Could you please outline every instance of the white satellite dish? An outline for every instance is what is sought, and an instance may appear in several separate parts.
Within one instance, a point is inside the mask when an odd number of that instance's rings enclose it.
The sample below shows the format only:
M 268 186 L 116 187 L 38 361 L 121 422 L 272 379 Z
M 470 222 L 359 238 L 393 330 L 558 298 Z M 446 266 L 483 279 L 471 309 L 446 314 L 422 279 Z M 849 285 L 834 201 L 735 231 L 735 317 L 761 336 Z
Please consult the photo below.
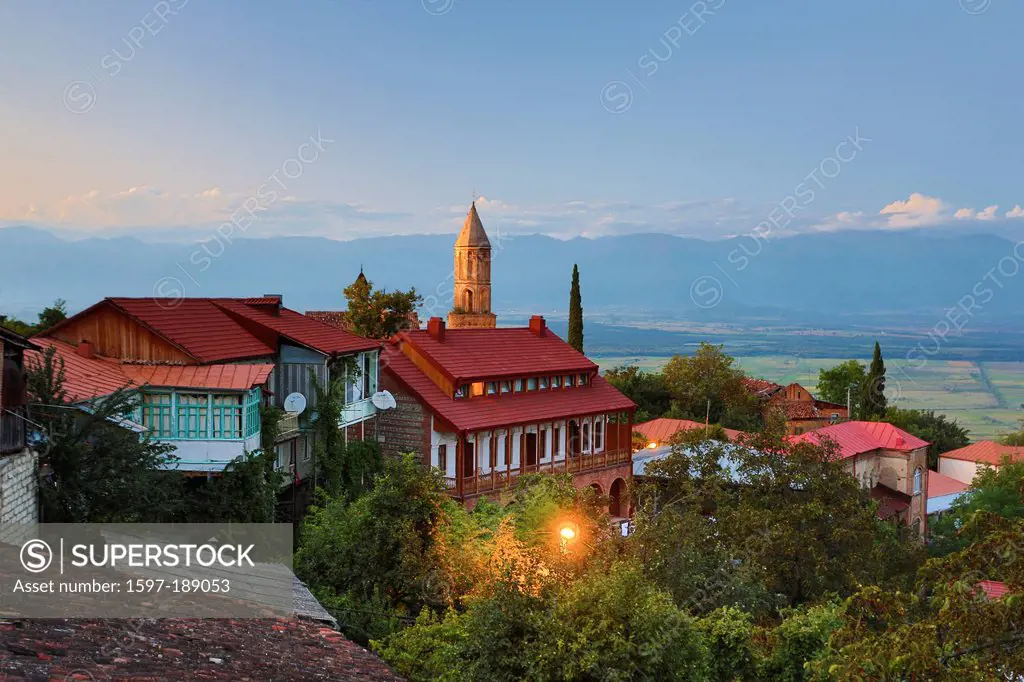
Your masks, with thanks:
M 390 392 L 385 390 L 374 394 L 371 398 L 372 405 L 381 410 L 386 410 L 394 408 L 397 406 L 396 400 Z
M 289 414 L 299 415 L 306 409 L 307 403 L 306 397 L 302 394 L 298 392 L 290 393 L 285 399 L 284 404 L 284 411 Z

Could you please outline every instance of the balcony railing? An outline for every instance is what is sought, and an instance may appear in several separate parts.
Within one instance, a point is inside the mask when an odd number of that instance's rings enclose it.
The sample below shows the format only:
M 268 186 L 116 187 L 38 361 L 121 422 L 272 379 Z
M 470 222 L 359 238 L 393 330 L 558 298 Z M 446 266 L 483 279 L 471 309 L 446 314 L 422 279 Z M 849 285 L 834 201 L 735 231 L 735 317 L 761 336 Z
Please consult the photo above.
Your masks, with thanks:
M 0 453 L 4 454 L 21 451 L 25 446 L 25 432 L 24 409 L 20 408 L 0 409 Z
M 512 486 L 522 475 L 534 473 L 576 473 L 595 470 L 632 461 L 632 452 L 630 448 L 605 450 L 598 453 L 588 453 L 553 461 L 540 462 L 506 470 L 493 469 L 489 472 L 478 471 L 476 475 L 461 477 L 461 495 L 470 495 L 492 491 Z M 460 494 L 459 487 L 460 480 L 455 477 L 446 477 L 446 488 L 453 494 Z
M 294 436 L 299 430 L 299 415 L 295 413 L 287 413 L 279 420 L 279 432 L 277 437 L 277 441 L 285 440 Z

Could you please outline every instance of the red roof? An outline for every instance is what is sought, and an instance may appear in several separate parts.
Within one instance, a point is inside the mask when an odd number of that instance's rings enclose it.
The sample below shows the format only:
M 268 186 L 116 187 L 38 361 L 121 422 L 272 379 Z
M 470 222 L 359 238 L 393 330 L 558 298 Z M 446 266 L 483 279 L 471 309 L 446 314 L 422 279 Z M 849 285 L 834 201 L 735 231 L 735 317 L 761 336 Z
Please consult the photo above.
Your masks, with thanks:
M 929 443 L 903 430 L 884 422 L 849 421 L 827 426 L 790 438 L 792 442 L 807 442 L 819 444 L 827 437 L 839 446 L 841 459 L 876 450 L 883 449 L 910 452 L 918 448 L 927 447 Z
M 214 303 L 225 310 L 244 317 L 295 342 L 326 354 L 342 354 L 377 349 L 380 345 L 379 341 L 362 337 L 329 324 L 286 308 L 280 308 L 279 314 L 271 314 L 266 307 L 257 308 L 247 305 L 236 299 L 214 299 Z
M 627 411 L 635 408 L 635 404 L 600 376 L 595 376 L 588 386 L 542 390 L 487 397 L 470 398 L 455 400 L 447 396 L 435 383 L 396 348 L 392 346 L 385 350 L 381 363 L 384 370 L 397 379 L 434 413 L 460 431 L 470 431 L 608 412 Z
M 982 589 L 988 599 L 993 600 L 999 599 L 1006 595 L 1009 591 L 1008 587 L 1004 582 L 988 580 L 983 580 L 978 582 L 978 586 Z
M 891 489 L 884 485 L 880 484 L 872 488 L 869 493 L 872 499 L 878 501 L 879 505 L 876 514 L 880 519 L 887 519 L 900 513 L 907 509 L 910 505 L 912 499 L 910 495 Z
M 646 422 L 634 425 L 633 430 L 643 435 L 648 442 L 669 443 L 678 432 L 705 428 L 705 424 L 690 420 L 663 418 L 657 418 Z M 745 432 L 732 429 L 723 429 L 730 440 L 734 440 Z
M 969 485 L 933 470 L 928 470 L 928 482 L 927 495 L 928 499 L 949 495 L 961 492 L 969 488 Z
M 760 378 L 748 377 L 744 377 L 743 382 L 747 389 L 752 393 L 764 396 L 770 395 L 783 388 L 780 384 Z
M 426 330 L 414 330 L 402 335 L 402 340 L 411 344 L 424 353 L 430 360 L 458 383 L 465 381 L 504 377 L 597 371 L 597 365 L 560 338 L 549 329 L 545 330 L 542 336 L 537 336 L 527 328 L 501 328 L 497 329 L 446 329 L 444 341 L 435 340 Z
M 197 366 L 125 364 L 99 355 L 90 358 L 82 357 L 72 345 L 50 338 L 35 338 L 37 345 L 55 348 L 57 355 L 64 362 L 64 389 L 70 401 L 79 402 L 110 394 L 121 388 L 146 385 L 163 387 L 242 391 L 265 383 L 273 368 L 272 364 L 218 364 Z M 36 366 L 41 362 L 42 352 L 30 351 L 25 354 L 28 366 Z
M 1014 461 L 1024 459 L 1024 447 L 1005 445 L 992 441 L 985 441 L 977 442 L 965 447 L 940 454 L 940 457 L 988 464 L 997 466 L 1001 464 L 1005 457 L 1009 457 Z

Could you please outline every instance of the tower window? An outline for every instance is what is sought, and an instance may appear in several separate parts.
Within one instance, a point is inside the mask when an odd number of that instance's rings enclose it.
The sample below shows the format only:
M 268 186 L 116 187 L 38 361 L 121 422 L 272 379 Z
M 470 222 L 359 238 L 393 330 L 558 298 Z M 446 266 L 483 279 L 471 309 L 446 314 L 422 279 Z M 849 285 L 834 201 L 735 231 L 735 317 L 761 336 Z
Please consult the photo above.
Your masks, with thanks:
M 552 376 L 551 379 L 551 388 L 561 388 L 561 376 Z
M 543 390 L 548 388 L 548 378 L 546 377 L 540 377 L 539 382 L 539 388 Z
M 473 299 L 473 292 L 468 289 L 464 291 L 464 297 L 463 295 L 464 303 L 463 307 L 466 313 L 474 312 Z
M 526 391 L 532 391 L 537 389 L 537 378 L 528 378 L 526 381 Z

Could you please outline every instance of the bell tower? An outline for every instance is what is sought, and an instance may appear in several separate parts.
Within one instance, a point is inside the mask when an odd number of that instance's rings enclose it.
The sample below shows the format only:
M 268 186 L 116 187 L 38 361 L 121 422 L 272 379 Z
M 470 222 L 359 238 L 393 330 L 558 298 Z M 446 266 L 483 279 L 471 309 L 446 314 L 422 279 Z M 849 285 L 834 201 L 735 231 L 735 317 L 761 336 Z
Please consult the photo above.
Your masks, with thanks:
M 474 201 L 470 208 L 454 248 L 454 297 L 453 308 L 448 317 L 448 328 L 496 328 L 496 316 L 491 311 L 491 249 L 489 240 L 480 220 Z

